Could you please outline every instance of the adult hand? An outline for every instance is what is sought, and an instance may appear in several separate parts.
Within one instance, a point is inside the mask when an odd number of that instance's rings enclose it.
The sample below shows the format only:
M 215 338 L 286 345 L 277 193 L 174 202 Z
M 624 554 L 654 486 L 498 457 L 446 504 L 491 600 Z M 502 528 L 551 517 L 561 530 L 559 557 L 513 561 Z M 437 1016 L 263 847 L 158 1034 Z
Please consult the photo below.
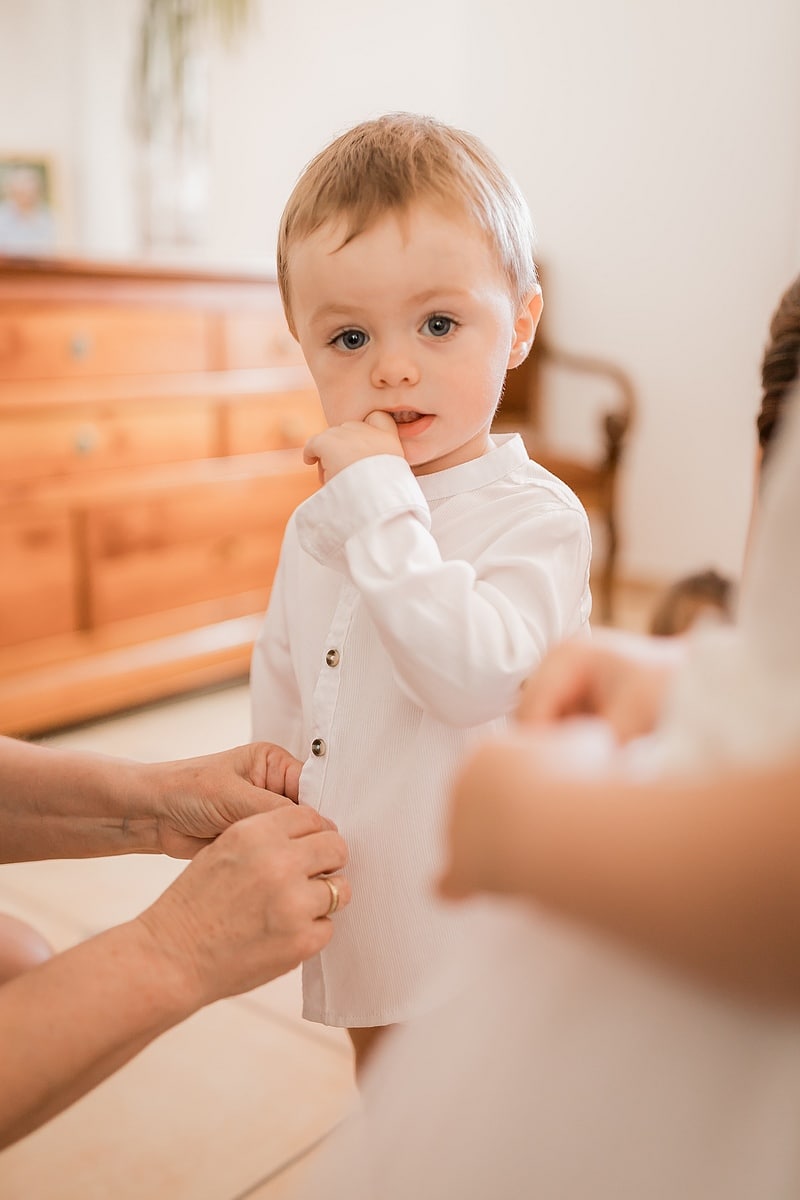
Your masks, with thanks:
M 395 421 L 387 412 L 373 411 L 362 421 L 349 421 L 337 426 L 333 426 L 311 437 L 304 448 L 304 461 L 309 464 L 318 463 L 321 481 L 325 483 L 351 464 L 364 458 L 386 454 L 404 457 L 402 446 Z
M 340 836 L 314 810 L 288 803 L 282 808 L 241 819 L 200 850 L 176 881 L 141 916 L 93 936 L 0 986 L 0 1044 L 3 1048 L 0 1088 L 0 1149 L 30 1132 L 115 1071 L 157 1037 L 209 1003 L 269 981 L 320 950 L 331 937 L 334 921 L 328 920 L 332 891 L 321 875 L 339 871 L 346 862 L 346 848 Z M 83 758 L 85 779 L 105 778 L 107 763 Z M 350 888 L 344 875 L 332 876 L 340 907 L 350 902 Z M 117 759 L 126 783 L 135 786 L 135 779 Z
M 145 769 L 149 774 L 154 803 L 157 850 L 177 858 L 191 858 L 204 846 L 235 822 L 257 813 L 262 813 L 297 802 L 299 778 L 302 763 L 281 747 L 262 742 L 243 746 L 217 754 L 153 765 Z
M 661 639 L 612 631 L 596 633 L 591 641 L 575 640 L 564 642 L 551 651 L 523 687 L 516 715 L 519 721 L 526 724 L 553 722 L 580 715 L 596 716 L 608 721 L 619 741 L 624 742 L 652 731 L 659 718 L 670 682 L 685 653 L 683 640 L 678 638 Z
M 317 812 L 306 806 L 288 805 L 269 813 L 262 813 L 240 820 L 199 852 L 186 869 L 150 908 L 136 920 L 188 1004 L 194 1009 L 229 995 L 239 994 L 283 974 L 323 948 L 333 934 L 333 921 L 326 919 L 332 892 L 320 875 L 341 871 L 348 856 L 344 841 Z M 347 878 L 337 874 L 333 881 L 339 895 L 339 909 L 350 903 L 351 893 Z

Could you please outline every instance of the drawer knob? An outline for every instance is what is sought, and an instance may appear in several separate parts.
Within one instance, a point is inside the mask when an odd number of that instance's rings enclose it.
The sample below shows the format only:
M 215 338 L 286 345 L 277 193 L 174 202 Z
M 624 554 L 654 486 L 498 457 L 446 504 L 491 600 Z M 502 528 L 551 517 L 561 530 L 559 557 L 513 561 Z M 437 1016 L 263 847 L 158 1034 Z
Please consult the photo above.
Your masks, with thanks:
M 85 424 L 78 427 L 74 439 L 74 448 L 77 454 L 83 456 L 92 454 L 97 447 L 99 440 L 99 433 L 97 427 L 91 424 Z
M 69 349 L 71 357 L 75 360 L 81 360 L 87 357 L 91 349 L 91 338 L 87 333 L 77 332 L 70 338 Z

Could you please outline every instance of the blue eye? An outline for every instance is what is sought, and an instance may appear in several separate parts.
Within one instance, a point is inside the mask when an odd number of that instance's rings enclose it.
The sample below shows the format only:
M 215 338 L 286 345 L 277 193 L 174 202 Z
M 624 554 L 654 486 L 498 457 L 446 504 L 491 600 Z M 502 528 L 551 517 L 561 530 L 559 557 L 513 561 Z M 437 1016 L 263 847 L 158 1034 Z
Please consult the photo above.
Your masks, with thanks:
M 434 314 L 426 320 L 424 327 L 431 336 L 438 338 L 444 337 L 452 331 L 456 324 L 452 318 L 439 314 Z
M 356 329 L 346 329 L 332 339 L 332 344 L 341 349 L 352 351 L 360 349 L 367 344 L 368 337 L 363 331 Z

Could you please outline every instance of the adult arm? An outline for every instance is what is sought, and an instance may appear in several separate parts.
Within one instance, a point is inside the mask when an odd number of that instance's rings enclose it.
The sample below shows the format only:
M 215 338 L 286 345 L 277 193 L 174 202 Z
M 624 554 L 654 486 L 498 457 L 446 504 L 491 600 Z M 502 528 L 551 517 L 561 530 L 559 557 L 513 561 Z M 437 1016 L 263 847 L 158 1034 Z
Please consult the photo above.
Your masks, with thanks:
M 583 759 L 579 739 L 526 732 L 485 743 L 464 766 L 452 793 L 449 862 L 440 887 L 446 896 L 459 897 L 479 892 L 524 897 L 714 984 L 755 999 L 797 1007 L 800 1003 L 800 759 L 756 768 L 717 769 L 701 777 L 641 782 L 607 769 L 598 775 L 576 774 L 573 765 Z
M 327 822 L 309 808 L 289 806 L 241 820 L 202 850 L 164 894 L 143 915 L 80 944 L 0 987 L 0 1146 L 5 1146 L 33 1130 L 105 1078 L 162 1033 L 215 1000 L 251 989 L 289 970 L 327 944 L 334 926 L 326 917 L 331 891 L 317 875 L 341 870 L 347 857 L 343 841 Z M 350 893 L 346 878 L 337 875 L 341 906 L 349 902 Z
M 167 763 L 145 764 L 88 753 L 63 751 L 0 736 L 0 861 L 8 862 L 59 857 L 87 857 L 135 852 L 163 852 L 179 858 L 189 857 L 236 820 L 296 800 L 300 764 L 279 746 L 263 743 L 244 746 L 217 754 Z

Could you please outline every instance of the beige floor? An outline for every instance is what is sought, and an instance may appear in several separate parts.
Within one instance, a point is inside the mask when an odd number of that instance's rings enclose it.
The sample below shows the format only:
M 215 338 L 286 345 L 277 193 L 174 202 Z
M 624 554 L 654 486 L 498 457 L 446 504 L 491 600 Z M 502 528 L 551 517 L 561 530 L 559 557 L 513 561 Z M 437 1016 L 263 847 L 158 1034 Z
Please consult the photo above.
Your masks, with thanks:
M 164 1036 L 113 1078 L 50 1124 L 0 1156 L 0 1200 L 258 1200 L 284 1200 L 305 1196 L 303 1181 L 315 1148 L 341 1119 L 354 1097 L 351 1055 L 346 1035 L 302 1021 L 298 972 L 246 996 L 219 1003 Z M 8 865 L 0 872 L 0 909 L 31 920 L 61 949 L 144 908 L 183 867 L 179 862 L 148 856 Z M 55 744 L 150 760 L 189 756 L 238 744 L 249 730 L 248 688 L 237 686 L 133 712 L 44 739 Z M 639 587 L 620 592 L 617 623 L 633 629 L 644 628 L 653 603 L 653 590 Z

